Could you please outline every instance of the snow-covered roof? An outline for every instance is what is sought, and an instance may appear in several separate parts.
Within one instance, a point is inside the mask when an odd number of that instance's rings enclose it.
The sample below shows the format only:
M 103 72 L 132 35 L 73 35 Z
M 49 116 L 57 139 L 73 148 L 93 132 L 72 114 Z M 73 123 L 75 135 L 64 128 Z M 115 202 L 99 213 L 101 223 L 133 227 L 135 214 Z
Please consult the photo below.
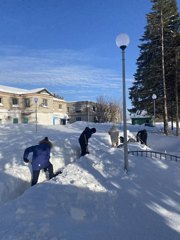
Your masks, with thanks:
M 54 97 L 53 100 L 61 102 L 64 102 L 64 99 L 62 99 Z
M 3 92 L 11 93 L 16 94 L 25 94 L 36 93 L 44 90 L 50 93 L 51 94 L 48 90 L 44 88 L 40 88 L 29 90 L 17 88 L 7 86 L 1 85 L 0 86 L 0 91 Z
M 136 118 L 142 118 L 140 119 L 145 118 L 152 118 L 152 116 L 146 115 L 147 116 L 137 115 L 135 116 L 131 116 L 131 119 Z

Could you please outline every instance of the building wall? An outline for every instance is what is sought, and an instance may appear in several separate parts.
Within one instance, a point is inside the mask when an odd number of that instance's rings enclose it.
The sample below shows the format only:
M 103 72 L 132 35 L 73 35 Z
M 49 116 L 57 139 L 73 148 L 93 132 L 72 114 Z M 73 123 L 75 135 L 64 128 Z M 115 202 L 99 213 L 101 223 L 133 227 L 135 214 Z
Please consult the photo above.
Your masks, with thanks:
M 37 124 L 50 125 L 54 124 L 53 123 L 53 118 L 51 113 L 43 113 L 41 112 L 37 114 Z
M 58 99 L 54 99 L 53 104 L 53 111 L 56 112 L 63 112 L 63 113 L 67 112 L 67 103 L 63 100 Z
M 59 118 L 58 124 L 62 123 L 61 119 L 63 119 L 66 115 L 67 117 L 67 105 L 65 101 L 58 99 L 54 98 L 54 96 L 50 94 L 46 91 L 40 91 L 42 92 L 23 94 L 15 94 L 3 92 L 0 92 L 0 123 L 28 123 L 49 124 L 53 124 L 54 113 L 56 116 L 56 118 Z M 17 104 L 13 104 L 12 98 L 17 99 Z M 28 106 L 25 105 L 25 101 L 28 101 Z M 61 105 L 61 108 L 59 108 L 59 105 Z M 37 99 L 37 101 L 34 100 Z
M 69 119 L 68 115 L 67 114 L 67 104 L 64 100 L 58 99 L 54 99 L 53 104 L 53 125 L 57 125 L 61 124 L 65 125 Z

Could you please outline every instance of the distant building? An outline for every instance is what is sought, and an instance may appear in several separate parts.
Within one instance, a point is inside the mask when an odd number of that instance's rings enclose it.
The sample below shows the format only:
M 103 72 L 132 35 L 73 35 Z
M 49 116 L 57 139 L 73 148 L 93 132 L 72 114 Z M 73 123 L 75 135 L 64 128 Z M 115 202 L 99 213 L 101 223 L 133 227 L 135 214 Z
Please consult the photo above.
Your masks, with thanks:
M 98 112 L 97 103 L 92 101 L 80 101 L 68 102 L 61 98 L 57 97 L 46 89 L 45 88 L 41 88 L 29 90 L 11 87 L 0 85 L 0 123 L 4 124 L 9 123 L 29 123 L 47 125 L 57 125 L 62 124 L 64 125 L 68 122 L 72 123 L 77 121 L 96 122 L 100 121 L 100 112 Z
M 145 124 L 147 126 L 153 126 L 153 117 L 149 116 L 135 116 L 137 117 L 133 116 L 135 117 L 131 117 L 132 125 L 137 125 L 135 124 L 140 125 Z
M 96 122 L 97 120 L 97 104 L 96 102 L 88 101 L 78 101 L 76 102 L 67 102 L 67 107 L 69 119 L 70 123 L 78 121 Z
M 63 99 L 55 98 L 54 95 L 44 88 L 40 88 L 31 90 L 28 90 L 10 87 L 0 85 L 0 123 L 36 123 L 45 125 L 60 124 L 66 124 L 68 119 L 67 110 L 67 103 Z

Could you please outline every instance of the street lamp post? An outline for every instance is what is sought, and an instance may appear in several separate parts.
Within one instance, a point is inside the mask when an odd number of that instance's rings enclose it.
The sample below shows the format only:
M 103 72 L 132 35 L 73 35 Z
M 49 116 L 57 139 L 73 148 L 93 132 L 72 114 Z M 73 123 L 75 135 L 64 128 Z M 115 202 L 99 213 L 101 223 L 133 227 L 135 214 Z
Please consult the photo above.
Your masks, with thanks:
M 119 34 L 116 38 L 116 43 L 117 47 L 121 49 L 122 51 L 122 73 L 123 97 L 123 123 L 124 129 L 123 127 L 124 135 L 124 170 L 128 171 L 128 155 L 127 138 L 127 126 L 126 109 L 126 90 L 125 73 L 125 50 L 128 45 L 129 45 L 130 39 L 129 41 L 129 36 L 126 34 Z
M 87 121 L 89 125 L 89 110 L 90 106 L 91 105 L 87 104 Z
M 155 106 L 155 102 L 157 98 L 156 94 L 153 94 L 152 96 L 154 109 L 154 123 L 155 121 L 155 117 L 156 111 Z
M 37 107 L 38 97 L 36 97 L 35 96 L 34 101 L 36 105 L 36 134 L 37 132 Z

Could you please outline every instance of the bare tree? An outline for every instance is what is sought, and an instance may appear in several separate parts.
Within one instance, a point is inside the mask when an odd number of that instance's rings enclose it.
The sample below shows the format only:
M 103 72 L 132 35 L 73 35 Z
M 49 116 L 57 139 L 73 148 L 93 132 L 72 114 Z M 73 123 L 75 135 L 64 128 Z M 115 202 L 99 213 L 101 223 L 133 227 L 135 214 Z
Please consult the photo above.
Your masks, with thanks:
M 98 121 L 101 122 L 120 122 L 122 114 L 121 113 L 120 106 L 118 102 L 114 100 L 111 100 L 102 96 L 101 96 L 97 98 L 97 107 Z

